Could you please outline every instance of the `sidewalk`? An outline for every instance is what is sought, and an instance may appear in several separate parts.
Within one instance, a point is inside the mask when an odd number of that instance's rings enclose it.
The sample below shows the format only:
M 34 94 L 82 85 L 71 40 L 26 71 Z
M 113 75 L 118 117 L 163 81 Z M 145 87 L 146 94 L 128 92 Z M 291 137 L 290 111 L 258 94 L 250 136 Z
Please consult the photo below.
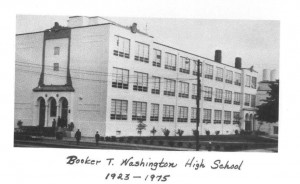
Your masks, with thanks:
M 125 143 L 113 142 L 99 141 L 99 145 L 105 145 L 109 146 L 110 145 L 123 147 L 125 146 L 129 148 L 134 148 L 138 150 L 143 149 L 164 150 L 173 151 L 195 151 L 195 149 L 185 148 L 172 147 L 164 146 L 147 145 L 143 144 Z M 54 142 L 58 143 L 67 143 L 71 144 L 71 143 L 75 145 L 76 143 L 76 142 L 75 138 L 69 137 L 64 137 L 63 140 L 56 140 L 56 138 L 54 137 L 44 137 L 43 140 L 46 141 Z M 87 145 L 92 147 L 90 148 L 97 148 L 95 144 L 95 139 L 91 137 L 82 137 L 80 143 L 80 145 L 89 144 Z

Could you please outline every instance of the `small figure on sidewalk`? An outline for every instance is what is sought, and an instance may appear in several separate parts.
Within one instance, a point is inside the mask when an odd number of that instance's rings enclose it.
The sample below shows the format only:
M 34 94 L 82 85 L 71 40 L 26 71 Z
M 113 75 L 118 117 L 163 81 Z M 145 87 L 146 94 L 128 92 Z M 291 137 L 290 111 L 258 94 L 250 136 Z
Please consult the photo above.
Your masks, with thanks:
M 99 139 L 100 141 L 100 136 L 98 132 L 98 130 L 95 135 L 96 146 L 97 144 L 98 146 Z
M 81 133 L 79 129 L 78 129 L 76 133 L 75 134 L 76 142 L 78 146 L 81 138 Z

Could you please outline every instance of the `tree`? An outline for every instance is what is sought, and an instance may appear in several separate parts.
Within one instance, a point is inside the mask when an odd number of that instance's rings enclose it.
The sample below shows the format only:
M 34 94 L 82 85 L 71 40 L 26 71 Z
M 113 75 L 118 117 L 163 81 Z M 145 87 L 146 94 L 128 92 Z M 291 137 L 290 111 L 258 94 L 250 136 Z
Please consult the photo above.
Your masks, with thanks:
M 145 130 L 147 125 L 145 123 L 144 124 L 142 119 L 141 117 L 138 121 L 137 130 L 138 133 L 141 137 L 142 131 L 143 130 Z
M 271 90 L 269 91 L 268 92 L 269 97 L 262 101 L 266 102 L 264 103 L 259 106 L 258 107 L 257 115 L 256 119 L 260 121 L 265 121 L 269 123 L 273 123 L 278 122 L 279 106 L 279 80 L 275 81 L 277 82 L 273 82 L 269 84 L 269 86 Z

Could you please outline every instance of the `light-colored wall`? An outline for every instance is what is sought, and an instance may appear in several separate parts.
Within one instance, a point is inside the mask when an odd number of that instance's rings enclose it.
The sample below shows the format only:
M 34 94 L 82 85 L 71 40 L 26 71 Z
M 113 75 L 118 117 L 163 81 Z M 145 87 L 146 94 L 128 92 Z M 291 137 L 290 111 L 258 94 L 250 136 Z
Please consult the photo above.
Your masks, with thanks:
M 101 135 L 105 135 L 106 110 L 107 88 L 108 66 L 108 50 L 109 44 L 108 40 L 109 28 L 109 24 L 104 26 L 96 26 L 72 29 L 71 34 L 71 45 L 70 68 L 73 85 L 75 90 L 73 107 L 75 112 L 74 117 L 74 125 L 81 130 L 83 136 L 93 136 L 97 129 Z
M 37 33 L 33 34 L 28 34 L 24 35 L 16 36 L 16 50 L 15 73 L 15 98 L 14 125 L 16 126 L 17 120 L 22 120 L 24 125 L 33 125 L 33 111 L 34 105 L 32 101 L 33 93 L 32 89 L 37 87 L 40 75 L 41 69 L 42 58 L 43 40 L 43 33 Z

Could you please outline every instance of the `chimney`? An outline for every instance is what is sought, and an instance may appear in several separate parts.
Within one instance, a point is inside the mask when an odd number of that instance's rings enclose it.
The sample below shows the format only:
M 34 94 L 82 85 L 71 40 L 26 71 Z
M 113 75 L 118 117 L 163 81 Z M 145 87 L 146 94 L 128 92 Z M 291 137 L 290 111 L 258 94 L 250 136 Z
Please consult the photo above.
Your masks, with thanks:
M 242 59 L 240 57 L 236 57 L 235 60 L 235 68 L 241 69 L 242 67 L 242 60 L 241 62 Z
M 133 23 L 131 27 L 129 28 L 131 28 L 131 32 L 134 33 L 138 32 L 137 31 L 137 23 Z
M 220 50 L 215 50 L 215 62 L 221 63 L 222 61 L 222 51 Z

